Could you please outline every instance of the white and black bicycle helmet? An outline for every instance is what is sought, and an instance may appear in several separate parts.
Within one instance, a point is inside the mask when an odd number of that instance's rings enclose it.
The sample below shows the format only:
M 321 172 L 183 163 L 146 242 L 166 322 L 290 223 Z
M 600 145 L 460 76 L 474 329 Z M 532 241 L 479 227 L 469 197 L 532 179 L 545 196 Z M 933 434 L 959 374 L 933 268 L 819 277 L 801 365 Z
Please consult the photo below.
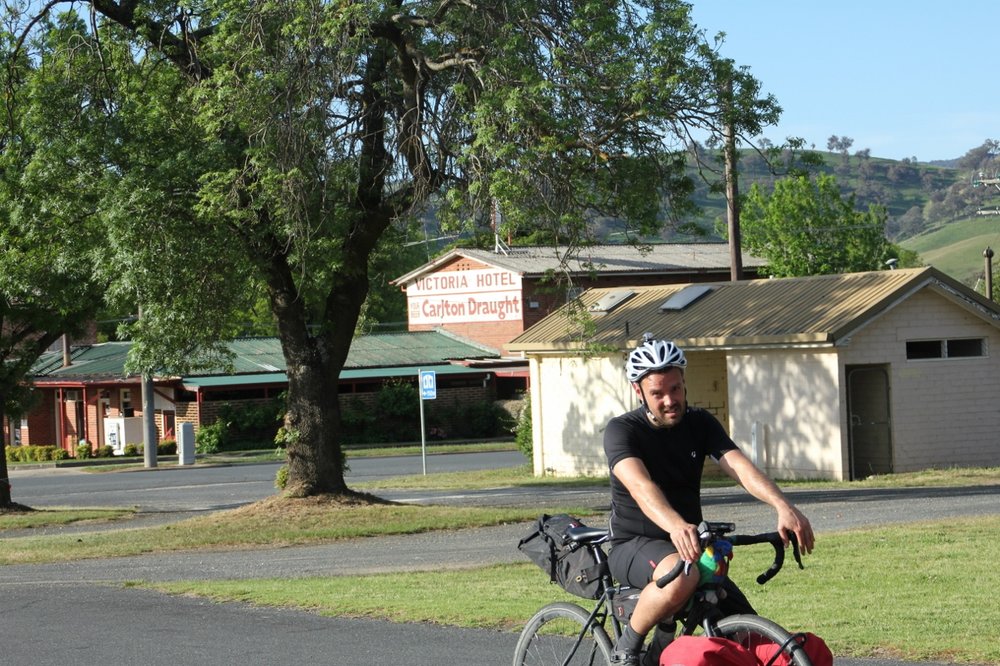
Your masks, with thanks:
M 686 361 L 683 351 L 671 341 L 667 340 L 655 339 L 652 333 L 646 332 L 643 337 L 643 342 L 629 354 L 625 367 L 628 381 L 633 383 L 638 382 L 648 373 L 672 367 L 686 368 Z

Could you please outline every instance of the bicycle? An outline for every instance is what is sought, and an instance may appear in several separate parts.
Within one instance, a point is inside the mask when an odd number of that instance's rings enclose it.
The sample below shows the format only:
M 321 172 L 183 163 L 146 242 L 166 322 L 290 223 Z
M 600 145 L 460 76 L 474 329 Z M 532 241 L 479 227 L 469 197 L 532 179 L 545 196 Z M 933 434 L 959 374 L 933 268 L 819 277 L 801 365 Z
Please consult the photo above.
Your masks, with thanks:
M 613 582 L 602 545 L 610 538 L 607 529 L 582 526 L 568 529 L 566 538 L 589 550 L 601 568 L 599 592 L 595 606 L 591 612 L 574 603 L 556 602 L 545 605 L 528 621 L 516 644 L 513 666 L 604 666 L 610 663 L 613 647 L 631 613 L 628 603 L 640 590 Z M 700 584 L 687 608 L 671 619 L 681 627 L 679 635 L 693 635 L 699 628 L 704 635 L 731 639 L 750 649 L 762 642 L 770 642 L 796 666 L 813 666 L 800 641 L 800 635 L 793 635 L 771 620 L 755 615 L 744 614 L 724 616 L 718 607 L 719 589 L 727 576 L 724 571 L 715 581 Z M 730 549 L 735 546 L 770 543 L 775 550 L 775 559 L 768 569 L 757 578 L 758 584 L 764 584 L 779 572 L 784 563 L 785 549 L 781 535 L 775 532 L 752 535 L 726 535 L 736 530 L 733 523 L 703 522 L 699 526 L 703 549 Z M 670 572 L 656 581 L 661 588 L 678 576 L 689 564 L 680 561 Z M 798 544 L 792 536 L 793 555 L 799 567 L 803 568 Z M 656 660 L 648 663 L 659 663 L 659 653 L 648 656 Z M 647 663 L 644 653 L 642 663 Z

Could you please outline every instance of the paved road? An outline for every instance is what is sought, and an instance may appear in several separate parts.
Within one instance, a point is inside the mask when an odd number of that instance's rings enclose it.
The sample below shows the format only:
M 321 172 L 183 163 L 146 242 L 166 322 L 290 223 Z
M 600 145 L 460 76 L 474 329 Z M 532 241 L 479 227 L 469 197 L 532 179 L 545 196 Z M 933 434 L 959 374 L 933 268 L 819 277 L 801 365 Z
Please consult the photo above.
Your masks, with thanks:
M 240 506 L 266 497 L 276 492 L 273 483 L 280 463 L 180 467 L 173 463 L 161 462 L 157 468 L 101 473 L 88 472 L 76 467 L 15 469 L 10 474 L 15 501 L 35 508 L 64 506 L 85 507 L 137 507 L 144 512 L 213 511 Z M 381 458 L 351 458 L 346 476 L 349 485 L 402 475 L 421 474 L 423 466 L 420 456 L 393 456 Z M 519 452 L 485 452 L 470 454 L 436 454 L 427 456 L 427 473 L 475 470 L 517 466 L 526 462 Z
M 509 633 L 326 618 L 303 612 L 254 608 L 241 604 L 215 604 L 119 587 L 121 581 L 309 576 L 398 571 L 524 560 L 514 546 L 526 528 L 522 524 L 479 530 L 357 540 L 317 546 L 79 561 L 71 564 L 0 567 L 0 596 L 4 601 L 3 635 L 17 639 L 5 641 L 5 663 L 46 664 L 268 664 L 282 662 L 385 665 L 403 663 L 415 666 L 447 663 L 508 664 L 516 637 Z M 1000 487 L 945 490 L 795 491 L 794 496 L 822 533 L 854 526 L 983 513 L 1000 514 Z M 407 502 L 500 504 L 537 506 L 540 512 L 551 506 L 606 508 L 607 498 L 603 488 L 560 491 L 505 489 L 459 493 L 392 492 L 383 494 Z M 734 520 L 746 531 L 773 529 L 769 510 L 734 490 L 712 490 L 705 493 L 707 518 Z M 251 478 L 243 483 L 219 482 L 231 487 L 217 500 L 231 503 L 236 486 L 262 483 L 253 476 L 274 478 L 264 470 L 241 472 Z M 73 488 L 76 474 L 55 474 L 37 486 Z M 899 662 L 838 660 L 844 666 L 893 666 Z M 200 483 L 179 477 L 193 494 Z M 180 473 L 134 474 L 149 479 Z M 13 480 L 20 490 L 28 476 Z

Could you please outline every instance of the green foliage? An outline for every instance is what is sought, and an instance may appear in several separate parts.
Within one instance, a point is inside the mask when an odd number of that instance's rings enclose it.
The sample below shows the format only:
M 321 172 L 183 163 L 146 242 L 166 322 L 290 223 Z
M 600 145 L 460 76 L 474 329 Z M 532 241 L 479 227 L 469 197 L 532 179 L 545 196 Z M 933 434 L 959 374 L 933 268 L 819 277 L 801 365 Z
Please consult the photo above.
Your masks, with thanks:
M 209 454 L 218 453 L 222 448 L 222 444 L 225 438 L 226 424 L 220 420 L 214 423 L 202 426 L 197 430 L 195 439 L 196 447 L 196 453 L 203 454 Z
M 245 403 L 233 402 L 220 405 L 217 419 L 214 423 L 201 426 L 195 436 L 197 453 L 216 453 L 224 451 L 271 448 L 274 444 L 285 445 L 285 432 L 280 424 L 284 414 L 284 398 L 263 403 L 251 402 Z
M 5 448 L 5 459 L 9 462 L 40 462 L 64 460 L 69 458 L 69 453 L 60 447 L 44 445 L 24 445 L 22 446 L 10 446 Z
M 280 466 L 275 475 L 274 487 L 278 490 L 283 490 L 286 488 L 288 479 L 288 464 Z
M 88 459 L 93 457 L 93 452 L 91 446 L 88 444 L 81 444 L 76 447 L 76 459 Z
M 134 443 L 127 443 L 123 449 L 123 455 L 127 457 L 136 457 L 142 455 L 142 446 Z
M 350 398 L 344 401 L 341 417 L 342 430 L 345 442 L 356 444 L 420 441 L 420 405 L 418 389 L 413 382 L 399 380 L 386 382 L 378 391 L 371 406 L 357 398 Z M 465 402 L 451 406 L 440 406 L 434 401 L 425 401 L 425 420 L 429 428 L 444 423 L 448 423 L 447 438 L 477 438 L 503 436 L 513 431 L 514 419 L 501 406 L 489 401 Z
M 273 446 L 285 415 L 285 400 L 284 396 L 266 402 L 224 403 L 219 409 L 219 421 L 225 423 L 225 431 L 220 443 L 221 450 L 263 449 Z
M 94 457 L 99 458 L 110 458 L 114 456 L 114 449 L 109 445 L 103 445 L 96 448 L 94 452 Z
M 341 423 L 345 441 L 352 443 L 375 443 L 413 441 L 420 439 L 419 393 L 413 381 L 391 380 L 382 384 L 376 393 L 373 405 L 369 406 L 356 398 L 347 400 L 342 410 Z
M 518 416 L 515 434 L 515 442 L 519 451 L 531 462 L 533 459 L 533 432 L 530 399 L 530 394 L 526 394 L 524 404 Z
M 768 262 L 767 272 L 778 277 L 817 275 L 883 269 L 891 248 L 885 236 L 885 210 L 871 205 L 866 213 L 856 210 L 854 196 L 843 198 L 834 176 L 821 175 L 816 177 L 796 176 L 776 181 L 773 192 L 768 193 L 755 184 L 751 188 L 742 205 L 740 218 L 744 249 Z
M 19 66 L 8 99 L 26 109 L 24 127 L 38 137 L 38 166 L 19 162 L 0 172 L 18 175 L 17 188 L 29 188 L 72 221 L 93 216 L 100 242 L 86 245 L 100 262 L 74 264 L 83 275 L 105 280 L 112 309 L 141 306 L 142 314 L 118 333 L 133 340 L 128 369 L 180 373 L 198 366 L 226 367 L 219 341 L 240 327 L 264 295 L 272 316 L 255 318 L 254 324 L 279 323 L 294 402 L 288 406 L 294 476 L 341 469 L 337 464 L 295 465 L 299 458 L 330 462 L 340 456 L 340 442 L 328 440 L 339 424 L 322 421 L 336 411 L 314 409 L 334 388 L 355 331 L 369 326 L 368 317 L 399 316 L 399 296 L 364 303 L 371 287 L 397 268 L 411 220 L 434 202 L 441 220 L 463 230 L 486 230 L 495 205 L 500 212 L 499 233 L 540 238 L 579 247 L 593 238 L 592 213 L 623 219 L 627 236 L 648 235 L 691 210 L 692 181 L 683 155 L 692 130 L 716 133 L 724 120 L 749 137 L 778 119 L 779 105 L 746 70 L 725 59 L 691 22 L 689 4 L 676 0 L 612 3 L 501 2 L 424 4 L 354 3 L 299 1 L 245 3 L 209 0 L 178 10 L 167 2 L 90 3 L 91 21 L 69 11 L 52 21 L 23 22 L 38 53 L 8 55 Z M 316 490 L 342 487 L 342 479 L 291 478 L 291 486 Z M 388 430 L 412 417 L 383 402 L 376 413 Z M 491 418 L 487 408 L 467 418 L 471 430 L 485 431 Z M 40 218 L 31 224 L 39 241 L 49 238 Z M 721 82 L 731 83 L 735 93 L 722 104 Z
M 163 439 L 157 443 L 157 455 L 164 456 L 177 455 L 177 442 L 172 439 Z
M 478 401 L 462 404 L 440 410 L 452 425 L 450 436 L 461 438 L 481 438 L 508 435 L 514 428 L 515 422 L 511 415 L 499 405 L 490 401 Z

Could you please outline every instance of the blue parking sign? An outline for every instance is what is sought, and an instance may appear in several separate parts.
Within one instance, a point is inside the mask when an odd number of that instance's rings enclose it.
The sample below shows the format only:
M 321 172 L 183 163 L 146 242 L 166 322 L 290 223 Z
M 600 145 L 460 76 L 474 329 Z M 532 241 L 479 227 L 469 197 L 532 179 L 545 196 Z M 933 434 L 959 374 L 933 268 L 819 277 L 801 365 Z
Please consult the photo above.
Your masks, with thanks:
M 431 400 L 436 399 L 436 395 L 437 391 L 436 386 L 436 375 L 435 371 L 427 371 L 421 370 L 419 373 L 421 400 Z

